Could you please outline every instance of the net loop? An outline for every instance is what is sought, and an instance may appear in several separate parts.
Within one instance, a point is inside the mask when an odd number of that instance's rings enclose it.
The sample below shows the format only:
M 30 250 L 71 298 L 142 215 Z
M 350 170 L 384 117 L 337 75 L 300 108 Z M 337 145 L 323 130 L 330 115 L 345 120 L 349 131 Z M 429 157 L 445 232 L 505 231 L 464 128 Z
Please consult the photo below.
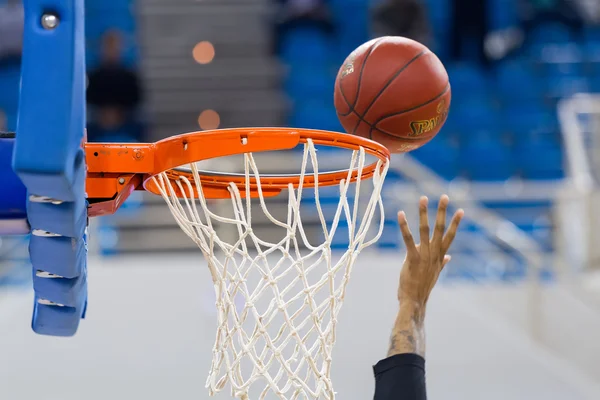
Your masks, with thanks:
M 267 205 L 257 164 L 252 153 L 244 154 L 244 188 L 232 183 L 228 187 L 230 197 L 229 206 L 217 207 L 203 196 L 201 173 L 196 164 L 189 164 L 192 180 L 183 175 L 173 183 L 165 171 L 152 178 L 181 229 L 196 243 L 206 258 L 216 294 L 217 326 L 212 363 L 206 385 L 211 395 L 222 390 L 229 384 L 232 396 L 244 400 L 264 399 L 270 394 L 282 399 L 335 399 L 331 378 L 332 351 L 336 336 L 337 317 L 343 303 L 353 266 L 359 253 L 379 239 L 383 231 L 384 217 L 381 190 L 389 165 L 388 160 L 379 160 L 369 185 L 362 179 L 366 161 L 365 148 L 352 151 L 347 177 L 339 183 L 339 200 L 333 211 L 326 214 L 319 190 L 319 174 L 317 151 L 312 140 L 305 142 L 301 164 L 299 184 L 288 186 L 286 215 L 277 219 Z M 259 214 L 281 232 L 279 240 L 269 241 L 262 238 L 252 229 L 253 217 Z M 316 212 L 316 225 L 322 233 L 319 240 L 308 234 L 301 217 L 301 209 Z M 346 235 L 348 247 L 337 253 L 332 250 L 335 238 Z M 309 173 L 315 181 L 313 197 L 303 183 Z M 259 196 L 256 200 L 251 198 L 250 182 L 254 183 Z M 376 213 L 379 221 L 372 224 Z

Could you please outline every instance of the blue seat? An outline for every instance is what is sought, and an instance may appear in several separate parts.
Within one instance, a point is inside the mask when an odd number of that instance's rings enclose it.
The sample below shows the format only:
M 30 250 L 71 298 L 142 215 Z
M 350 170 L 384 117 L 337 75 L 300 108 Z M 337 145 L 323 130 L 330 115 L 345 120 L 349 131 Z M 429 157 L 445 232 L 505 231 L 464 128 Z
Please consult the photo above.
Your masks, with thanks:
M 6 128 L 7 130 L 12 132 L 16 131 L 17 127 L 17 112 L 15 109 L 15 112 L 7 113 L 5 113 L 6 124 Z
M 496 130 L 501 121 L 501 117 L 491 105 L 477 101 L 477 99 L 473 99 L 470 101 L 464 101 L 452 106 L 451 115 L 452 120 L 451 124 L 459 124 L 461 133 L 469 136 L 478 134 L 476 133 L 480 131 Z
M 317 98 L 326 99 L 330 99 L 334 88 L 335 80 L 335 72 L 334 68 L 327 65 L 312 65 L 296 64 L 291 66 L 289 72 L 284 80 L 284 89 L 290 97 L 297 100 Z
M 594 93 L 600 93 L 600 71 L 598 71 L 591 76 L 590 81 L 590 91 Z
M 544 72 L 548 80 L 554 77 L 561 77 L 565 76 L 576 77 L 581 77 L 585 76 L 585 67 L 583 62 L 576 61 L 572 62 L 543 63 Z
M 528 179 L 542 180 L 547 179 L 559 179 L 564 176 L 563 163 L 563 154 L 560 142 L 556 141 L 555 138 L 547 135 L 536 135 L 531 138 L 517 142 L 515 147 L 514 156 L 521 174 L 523 178 Z
M 490 132 L 487 136 L 480 135 L 479 137 L 474 138 L 463 145 L 460 150 L 460 159 L 464 173 L 470 178 L 477 181 L 503 181 L 509 178 L 515 174 L 515 168 L 511 153 L 507 147 L 501 142 L 499 134 Z
M 471 92 L 484 93 L 488 90 L 488 79 L 481 67 L 472 63 L 455 63 L 447 66 L 448 75 L 454 92 L 467 91 Z
M 539 58 L 544 73 L 551 76 L 556 75 L 564 75 L 583 76 L 585 71 L 584 72 L 585 53 L 582 47 L 575 43 L 568 43 L 570 44 L 558 45 L 549 45 L 545 47 Z
M 0 67 L 0 109 L 9 114 L 17 114 L 20 89 L 20 67 L 17 65 L 8 65 Z
M 540 57 L 538 61 L 545 62 L 567 62 L 582 61 L 583 55 L 583 49 L 580 43 L 576 42 L 567 42 L 565 43 L 552 43 L 546 44 L 542 47 L 542 51 L 539 55 Z
M 588 78 L 582 77 L 565 75 L 563 76 L 559 76 L 549 77 L 546 83 L 546 95 L 551 98 L 556 99 L 570 97 L 576 94 L 589 92 L 591 87 Z
M 532 65 L 524 61 L 507 61 L 498 65 L 496 70 L 497 80 L 497 91 L 504 101 L 508 103 L 521 103 L 533 100 L 540 100 L 543 95 L 543 82 L 540 76 L 534 70 Z
M 119 11 L 124 11 L 128 10 L 131 11 L 135 4 L 135 0 L 111 0 L 110 2 L 103 0 L 85 0 L 85 6 L 86 12 L 93 11 L 108 11 L 112 12 Z
M 337 35 L 337 43 L 336 48 L 338 57 L 338 61 L 342 61 L 356 48 L 371 38 L 369 16 L 369 4 L 365 1 L 354 1 L 343 2 L 335 1 L 332 7 L 335 20 Z
M 294 108 L 290 117 L 289 125 L 300 128 L 322 129 L 340 132 L 344 132 L 344 131 L 339 121 L 334 107 L 333 106 L 332 101 L 316 100 L 306 101 L 297 103 Z
M 573 42 L 574 38 L 568 27 L 561 23 L 557 22 L 548 22 L 539 25 L 534 28 L 530 34 L 530 39 L 532 43 L 538 44 L 561 43 L 566 43 Z
M 567 46 L 575 41 L 573 36 L 568 28 L 559 22 L 548 22 L 534 28 L 526 42 L 527 51 L 532 58 L 538 60 L 543 60 L 548 53 L 558 46 L 559 47 Z
M 385 249 L 388 248 L 393 249 L 398 248 L 402 246 L 402 242 L 399 227 L 397 221 L 393 220 L 385 221 L 383 231 L 381 237 L 377 243 L 377 247 Z
M 125 10 L 98 11 L 94 12 L 87 11 L 86 16 L 86 37 L 91 38 L 99 37 L 101 35 L 107 30 L 112 29 L 125 33 L 134 33 L 137 25 L 137 21 L 134 16 L 129 10 L 125 9 Z
M 489 7 L 488 10 L 488 18 L 490 22 L 490 27 L 492 31 L 516 26 L 520 23 L 517 11 L 517 0 L 488 0 Z
M 431 49 L 435 54 L 443 60 L 447 58 L 449 54 L 450 45 L 448 32 L 450 28 L 451 17 L 450 2 L 449 0 L 425 0 L 426 5 L 433 35 L 432 43 L 428 43 Z
M 426 166 L 432 169 L 435 173 L 448 180 L 451 180 L 455 178 L 459 175 L 459 156 L 458 149 L 446 140 L 442 138 L 436 138 L 422 147 L 409 153 L 412 155 Z
M 589 24 L 591 25 L 586 25 L 584 28 L 584 40 L 587 42 L 593 42 L 600 43 L 600 26 L 596 25 L 593 25 Z
M 298 27 L 298 28 L 287 30 L 283 35 L 281 39 L 281 57 L 284 63 L 291 65 L 297 63 L 304 63 L 308 60 L 320 60 L 323 62 L 327 60 L 331 60 L 334 55 L 336 50 L 331 37 L 326 32 L 314 27 Z
M 505 123 L 504 128 L 509 132 L 513 133 L 515 140 L 519 140 L 521 137 L 528 136 L 532 134 L 543 133 L 555 133 L 558 128 L 558 121 L 555 113 L 543 107 L 538 103 L 508 105 L 503 111 L 503 120 Z
M 591 42 L 587 43 L 584 43 L 583 47 L 586 61 L 590 63 L 595 67 L 598 68 L 598 64 L 600 64 L 600 42 Z

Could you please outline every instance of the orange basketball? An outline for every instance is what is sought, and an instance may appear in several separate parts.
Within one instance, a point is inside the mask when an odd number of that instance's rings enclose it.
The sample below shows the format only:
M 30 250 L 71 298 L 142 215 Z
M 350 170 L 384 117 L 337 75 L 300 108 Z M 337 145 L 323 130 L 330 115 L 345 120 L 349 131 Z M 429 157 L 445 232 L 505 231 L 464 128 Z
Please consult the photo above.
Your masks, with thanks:
M 347 132 L 372 139 L 384 145 L 392 152 L 398 153 L 411 151 L 430 141 L 439 131 L 447 117 L 451 99 L 451 91 L 447 72 L 438 57 L 422 44 L 404 37 L 382 37 L 370 41 L 360 46 L 346 59 L 337 76 L 334 94 L 334 100 L 339 120 Z

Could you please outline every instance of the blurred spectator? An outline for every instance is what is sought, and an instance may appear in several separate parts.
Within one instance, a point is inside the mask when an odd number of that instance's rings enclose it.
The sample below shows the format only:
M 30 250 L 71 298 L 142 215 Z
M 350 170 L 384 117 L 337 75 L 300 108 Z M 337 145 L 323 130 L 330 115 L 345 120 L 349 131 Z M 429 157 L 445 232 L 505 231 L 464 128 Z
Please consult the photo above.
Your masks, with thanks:
M 334 25 L 331 13 L 326 0 L 276 0 L 279 6 L 276 16 L 274 40 L 273 38 L 275 54 L 280 52 L 280 38 L 289 31 L 301 27 L 312 27 L 319 29 L 328 34 L 334 34 Z
M 385 0 L 374 7 L 372 17 L 372 28 L 374 36 L 403 36 L 420 42 L 426 45 L 430 45 L 430 27 L 428 22 L 426 10 L 421 0 Z
M 596 24 L 600 24 L 600 1 L 596 0 L 578 0 L 577 4 L 578 4 L 580 9 L 580 13 L 588 23 Z
M 24 13 L 21 0 L 8 0 L 5 4 L 0 6 L 0 63 L 19 62 L 21 57 L 23 37 Z
M 88 141 L 107 140 L 126 140 L 141 141 L 141 129 L 137 128 L 136 117 L 142 98 L 142 92 L 137 72 L 122 65 L 122 47 L 123 42 L 121 34 L 116 31 L 109 31 L 102 38 L 101 60 L 99 67 L 89 74 L 89 82 L 87 92 L 87 100 L 91 110 L 90 123 L 88 130 Z
M 483 0 L 474 1 L 472 0 L 452 0 L 451 37 L 451 58 L 456 61 L 461 61 L 472 57 L 487 67 L 491 63 L 485 51 L 485 39 L 489 32 L 488 21 L 488 2 Z M 473 50 L 472 54 L 469 53 L 470 46 Z

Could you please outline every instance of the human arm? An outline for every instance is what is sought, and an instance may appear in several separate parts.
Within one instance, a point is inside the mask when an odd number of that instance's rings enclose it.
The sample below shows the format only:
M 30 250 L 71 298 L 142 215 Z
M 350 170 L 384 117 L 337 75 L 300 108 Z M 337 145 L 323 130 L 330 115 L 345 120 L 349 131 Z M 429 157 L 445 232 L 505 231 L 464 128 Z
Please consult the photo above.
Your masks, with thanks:
M 407 251 L 407 255 L 402 268 L 398 293 L 399 308 L 392 332 L 387 358 L 379 362 L 375 367 L 376 385 L 375 400 L 389 400 L 402 398 L 408 400 L 426 400 L 425 379 L 425 329 L 424 322 L 427 302 L 430 294 L 444 266 L 450 261 L 450 257 L 446 254 L 455 236 L 464 213 L 459 209 L 453 216 L 448 231 L 446 231 L 446 217 L 449 200 L 445 194 L 440 200 L 433 235 L 430 240 L 430 231 L 427 213 L 428 201 L 426 197 L 422 197 L 419 202 L 420 226 L 419 230 L 420 244 L 416 245 L 403 211 L 398 214 L 398 220 Z

